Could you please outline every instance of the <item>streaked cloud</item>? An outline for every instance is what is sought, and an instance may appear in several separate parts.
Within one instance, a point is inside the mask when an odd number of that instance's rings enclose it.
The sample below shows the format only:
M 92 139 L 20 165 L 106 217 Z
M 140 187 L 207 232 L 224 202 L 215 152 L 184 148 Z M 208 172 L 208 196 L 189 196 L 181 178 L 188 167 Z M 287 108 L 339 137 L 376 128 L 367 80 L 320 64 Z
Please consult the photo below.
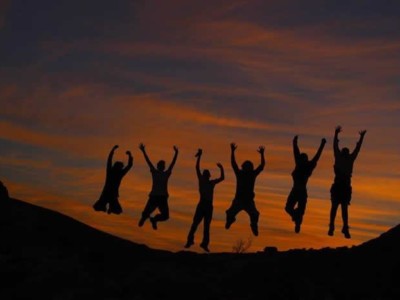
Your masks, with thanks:
M 122 1 L 112 4 L 104 0 L 79 3 L 72 1 L 29 3 L 17 0 L 0 2 L 0 33 L 5 44 L 1 49 L 0 88 L 0 177 L 14 196 L 68 214 L 89 225 L 152 247 L 177 251 L 182 250 L 198 199 L 197 179 L 194 170 L 194 155 L 198 147 L 204 148 L 203 168 L 209 168 L 213 176 L 217 175 L 216 161 L 224 164 L 227 179 L 216 188 L 211 250 L 230 252 L 237 239 L 250 237 L 248 217 L 242 213 L 229 231 L 224 228 L 225 212 L 233 196 L 235 181 L 229 159 L 229 142 L 238 143 L 237 162 L 250 159 L 257 165 L 259 156 L 256 150 L 259 145 L 266 145 L 267 166 L 256 182 L 256 203 L 261 213 L 259 238 L 252 238 L 252 251 L 260 251 L 268 244 L 283 249 L 313 247 L 318 248 L 358 244 L 376 236 L 397 223 L 396 211 L 400 208 L 400 195 L 397 188 L 400 174 L 398 168 L 400 143 L 396 138 L 400 126 L 398 115 L 400 108 L 399 95 L 400 37 L 398 32 L 400 4 L 390 1 L 384 4 L 349 1 L 344 6 L 339 3 L 301 2 L 291 0 L 275 1 Z M 353 203 L 349 209 L 353 239 L 345 241 L 340 233 L 341 219 L 338 213 L 336 236 L 330 238 L 326 235 L 330 205 L 329 189 L 333 179 L 333 162 L 332 143 L 334 129 L 337 124 L 343 125 L 340 146 L 354 147 L 361 129 L 368 129 L 363 147 L 354 167 L 353 186 Z M 154 232 L 148 225 L 138 229 L 137 222 L 146 201 L 151 184 L 150 173 L 138 148 L 139 142 L 145 142 L 152 160 L 172 158 L 172 145 L 179 145 L 180 155 L 170 183 L 171 219 Z M 309 183 L 309 200 L 302 233 L 297 236 L 283 208 L 292 183 L 290 174 L 294 166 L 291 142 L 297 133 L 301 150 L 313 156 L 323 136 L 329 140 Z M 135 165 L 122 182 L 120 192 L 124 213 L 120 216 L 99 214 L 90 209 L 104 183 L 106 157 L 113 144 L 121 145 L 115 156 L 116 160 L 126 161 L 125 150 L 132 150 Z M 196 239 L 200 241 L 200 227 Z

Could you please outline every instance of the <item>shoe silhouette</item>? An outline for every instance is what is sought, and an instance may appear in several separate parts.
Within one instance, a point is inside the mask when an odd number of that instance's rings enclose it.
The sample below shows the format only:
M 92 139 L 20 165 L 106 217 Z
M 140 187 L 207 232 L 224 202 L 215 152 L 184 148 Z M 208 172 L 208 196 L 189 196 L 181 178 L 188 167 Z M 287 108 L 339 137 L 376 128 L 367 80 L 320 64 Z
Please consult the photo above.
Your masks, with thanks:
M 201 245 L 200 243 L 200 247 L 206 251 L 206 252 L 210 252 L 210 251 L 207 245 L 206 245 L 202 243 Z
M 297 222 L 296 221 L 295 228 L 295 233 L 299 233 L 300 231 L 300 227 L 301 225 Z
M 251 229 L 254 235 L 257 236 L 258 236 L 258 228 L 257 224 L 252 224 L 251 227 Z
M 150 221 L 152 225 L 152 228 L 155 230 L 157 230 L 157 221 L 152 217 L 150 217 Z
M 109 206 L 107 213 L 109 214 L 113 213 L 118 215 L 122 213 L 122 207 L 115 201 L 114 201 L 110 203 Z
M 187 241 L 187 242 L 184 247 L 185 248 L 189 248 L 195 243 L 192 241 Z
M 229 229 L 231 226 L 233 222 L 231 221 L 226 221 L 225 228 L 225 229 Z
M 300 231 L 302 221 L 302 217 L 299 211 L 297 210 L 296 209 L 294 214 L 295 230 L 294 228 L 295 232 L 295 233 L 299 233 Z
M 346 239 L 350 239 L 351 237 L 350 232 L 349 234 L 349 229 L 348 228 L 344 228 L 343 227 L 342 232 L 344 235 Z
M 335 235 L 334 234 L 334 227 L 332 226 L 330 226 L 328 231 L 328 235 L 331 236 Z
M 138 226 L 141 227 L 143 226 L 146 220 L 145 218 L 141 218 L 138 223 Z
M 101 203 L 95 203 L 93 206 L 94 210 L 97 211 L 101 211 L 106 212 L 107 210 L 106 205 Z

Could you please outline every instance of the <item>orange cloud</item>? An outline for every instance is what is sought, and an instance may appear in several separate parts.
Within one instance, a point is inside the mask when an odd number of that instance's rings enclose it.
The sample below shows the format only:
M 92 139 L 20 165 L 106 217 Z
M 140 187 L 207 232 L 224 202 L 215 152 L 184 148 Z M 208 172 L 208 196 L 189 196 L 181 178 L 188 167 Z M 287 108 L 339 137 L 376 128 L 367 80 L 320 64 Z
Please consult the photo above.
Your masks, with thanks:
M 252 239 L 251 251 L 258 251 L 269 245 L 280 249 L 353 245 L 374 237 L 396 223 L 396 209 L 400 202 L 400 195 L 397 188 L 398 170 L 397 123 L 391 124 L 389 116 L 399 109 L 397 88 L 392 82 L 398 72 L 397 53 L 400 47 L 398 41 L 381 38 L 377 39 L 344 41 L 327 34 L 332 23 L 323 28 L 305 27 L 295 30 L 268 28 L 260 23 L 240 21 L 229 13 L 249 1 L 221 1 L 211 3 L 178 1 L 154 1 L 143 6 L 133 6 L 138 15 L 135 30 L 146 29 L 146 43 L 128 33 L 126 39 L 75 41 L 71 43 L 41 42 L 42 50 L 49 55 L 32 64 L 22 72 L 30 84 L 18 81 L 0 87 L 2 102 L 0 133 L 4 141 L 36 146 L 35 158 L 24 159 L 24 149 L 0 157 L 0 165 L 13 173 L 26 175 L 8 181 L 12 195 L 66 213 L 92 226 L 152 247 L 177 251 L 182 250 L 198 199 L 198 190 L 194 167 L 194 154 L 198 147 L 204 147 L 205 156 L 202 167 L 210 168 L 214 176 L 218 173 L 214 163 L 221 161 L 226 169 L 226 179 L 216 190 L 211 250 L 230 252 L 237 239 L 250 237 L 249 218 L 242 212 L 229 232 L 224 228 L 225 212 L 233 197 L 235 180 L 229 161 L 229 142 L 238 142 L 238 161 L 249 159 L 258 164 L 257 146 L 266 145 L 267 167 L 257 180 L 256 199 L 260 213 L 260 236 Z M 344 126 L 340 144 L 354 146 L 360 129 L 368 128 L 365 144 L 356 163 L 353 182 L 354 196 L 350 214 L 353 239 L 345 241 L 339 231 L 332 239 L 326 235 L 330 207 L 329 190 L 333 177 L 332 136 L 337 122 Z M 151 184 L 150 172 L 136 146 L 144 141 L 153 160 L 172 158 L 172 144 L 177 144 L 181 150 L 171 181 L 171 219 L 156 232 L 147 225 L 138 229 L 137 222 L 146 201 Z M 327 137 L 328 143 L 309 184 L 309 199 L 303 231 L 299 236 L 293 233 L 293 225 L 283 209 L 292 181 L 290 174 L 294 166 L 291 142 L 293 134 L 299 134 L 301 149 L 311 155 L 316 151 L 320 138 Z M 126 161 L 125 149 L 132 149 L 134 156 L 134 166 L 121 185 L 120 191 L 124 214 L 118 217 L 95 213 L 90 206 L 98 197 L 104 182 L 106 157 L 113 144 L 120 144 L 121 150 L 116 153 L 115 159 Z M 188 76 L 166 76 L 147 69 L 133 68 L 128 62 L 142 58 L 202 63 L 219 67 L 222 79 L 212 83 L 204 83 Z M 86 65 L 79 73 L 63 70 L 56 74 L 45 71 L 47 64 L 77 53 L 109 55 L 113 59 Z M 26 178 L 33 174 L 38 177 L 51 176 L 52 183 L 41 180 L 36 186 Z M 121 79 L 136 88 L 113 86 L 109 78 Z M 60 158 L 37 158 L 45 150 L 55 151 Z M 110 75 L 105 81 L 95 77 L 97 73 Z M 76 161 L 73 166 L 65 163 L 68 159 Z M 201 226 L 197 234 L 197 242 L 201 235 Z M 336 224 L 340 228 L 340 213 Z M 189 9 L 184 12 L 176 7 Z M 230 99 L 242 99 L 235 103 Z

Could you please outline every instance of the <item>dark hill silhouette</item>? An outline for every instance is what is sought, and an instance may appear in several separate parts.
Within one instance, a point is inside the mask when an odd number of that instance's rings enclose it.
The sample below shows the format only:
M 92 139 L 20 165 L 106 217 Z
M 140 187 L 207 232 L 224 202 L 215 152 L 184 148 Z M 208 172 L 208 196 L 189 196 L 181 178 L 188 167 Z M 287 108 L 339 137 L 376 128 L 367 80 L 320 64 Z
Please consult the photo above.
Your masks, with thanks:
M 8 203 L 0 206 L 0 299 L 180 299 L 385 299 L 400 299 L 399 284 L 400 225 L 395 227 L 378 237 L 359 246 L 315 250 L 297 249 L 281 252 L 265 252 L 238 254 L 232 253 L 199 254 L 185 251 L 175 252 L 157 250 L 107 234 L 59 213 L 14 199 Z
M 357 247 L 358 250 L 363 251 L 376 251 L 378 250 L 387 254 L 392 252 L 395 253 L 395 252 L 399 253 L 400 247 L 400 225 L 392 228 L 386 232 L 385 232 L 378 237 L 370 240 Z

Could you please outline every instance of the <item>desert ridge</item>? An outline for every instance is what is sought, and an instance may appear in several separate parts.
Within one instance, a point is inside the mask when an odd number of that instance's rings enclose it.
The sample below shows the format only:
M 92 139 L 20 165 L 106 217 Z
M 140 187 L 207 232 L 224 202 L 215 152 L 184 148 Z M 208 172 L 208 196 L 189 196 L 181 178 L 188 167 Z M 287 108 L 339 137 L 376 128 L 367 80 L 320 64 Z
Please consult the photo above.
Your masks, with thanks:
M 396 299 L 400 294 L 400 290 L 397 286 L 400 261 L 398 255 L 400 248 L 400 225 L 379 236 L 358 246 L 320 249 L 293 249 L 286 251 L 268 248 L 264 251 L 253 253 L 206 253 L 200 254 L 189 251 L 172 252 L 154 249 L 102 232 L 63 214 L 16 199 L 11 199 L 6 203 L 2 203 L 0 209 L 0 233 L 2 237 L 0 249 L 2 281 L 0 295 L 3 299 L 17 299 L 29 297 L 40 297 L 44 299 L 57 299 L 90 297 L 94 299 L 175 299 L 183 297 L 194 299 L 258 299 L 260 295 L 273 299 Z

